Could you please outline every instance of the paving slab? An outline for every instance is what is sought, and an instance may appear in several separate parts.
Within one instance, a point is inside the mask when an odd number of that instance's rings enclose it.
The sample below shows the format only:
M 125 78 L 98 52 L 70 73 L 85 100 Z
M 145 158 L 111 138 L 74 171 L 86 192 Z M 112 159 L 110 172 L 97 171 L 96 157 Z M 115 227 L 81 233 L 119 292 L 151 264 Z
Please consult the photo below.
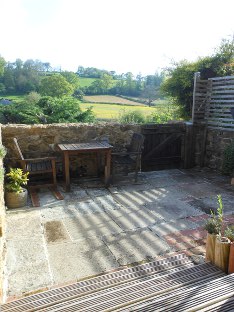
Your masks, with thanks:
M 40 212 L 41 214 L 41 218 L 42 222 L 52 221 L 55 220 L 59 220 L 70 217 L 76 215 L 77 211 L 75 207 L 67 207 L 64 201 L 63 205 L 62 203 L 57 203 L 57 206 L 53 207 L 42 207 Z
M 52 282 L 46 251 L 44 240 L 43 236 L 39 237 L 30 238 L 22 238 L 18 240 L 7 240 L 6 264 L 5 273 L 7 276 L 7 289 L 6 291 L 8 296 L 19 295 L 23 293 L 42 288 L 51 284 Z
M 192 216 L 196 216 L 201 214 L 203 213 L 199 210 L 191 206 L 184 202 L 177 199 L 174 199 L 168 196 L 162 200 L 154 203 L 150 203 L 144 206 L 150 211 L 155 212 L 163 219 L 168 222 L 175 220 Z
M 165 241 L 161 239 L 151 231 L 147 229 L 142 230 L 134 231 L 104 237 L 104 240 L 108 247 L 111 251 L 120 265 L 124 265 L 139 261 L 152 259 L 152 258 L 162 254 L 170 251 L 170 247 Z
M 197 198 L 200 198 L 209 196 L 213 196 L 214 198 L 219 194 L 222 192 L 222 188 L 215 186 L 212 183 L 208 182 L 202 182 L 200 183 L 180 183 L 180 187 L 184 190 L 182 191 L 185 192 Z
M 151 200 L 151 199 L 145 196 L 144 197 L 143 191 L 135 192 L 131 192 L 125 191 L 127 192 L 122 192 L 115 194 L 112 195 L 115 200 L 116 201 L 121 205 L 124 207 L 129 207 L 133 208 L 137 210 L 141 208 L 146 202 L 150 202 Z
M 148 226 L 156 235 L 162 237 L 168 234 L 183 230 L 189 229 L 193 229 L 197 228 L 197 224 L 188 220 L 184 219 L 180 219 L 175 221 L 175 220 L 168 222 L 164 222 Z
M 74 242 L 68 243 L 53 244 L 48 246 L 48 250 L 50 265 L 54 282 L 56 284 L 60 284 L 65 282 L 74 281 L 83 277 L 97 274 L 104 271 L 116 268 L 118 267 L 118 263 L 113 255 L 101 239 L 95 238 L 94 237 L 90 239 L 84 239 L 78 240 Z
M 31 238 L 43 234 L 43 228 L 41 224 L 40 215 L 40 211 L 38 210 L 34 211 L 30 210 L 26 210 L 19 212 L 13 211 L 15 212 L 9 211 L 7 213 L 6 239 L 18 239 L 22 238 L 27 237 Z
M 102 196 L 98 196 L 94 198 L 95 203 L 105 211 L 113 210 L 117 210 L 121 208 L 121 207 L 120 203 L 115 200 L 112 195 L 108 194 L 109 195 Z
M 123 186 L 118 187 L 119 192 L 140 192 L 145 190 L 149 190 L 152 187 L 149 182 L 148 184 L 146 181 L 146 183 L 138 184 L 131 184 Z
M 88 190 L 86 191 L 89 196 L 96 197 L 101 196 L 105 196 L 110 194 L 110 191 L 108 189 L 104 188 L 88 188 L 90 189 L 86 189 Z
M 164 221 L 162 217 L 158 214 L 149 210 L 144 207 L 142 207 L 138 210 L 126 207 L 116 211 L 109 211 L 108 214 L 119 226 L 122 230 L 131 230 L 139 228 L 144 228 L 152 224 Z
M 103 212 L 104 213 L 97 213 L 85 215 L 80 214 L 73 218 L 69 218 L 63 219 L 63 223 L 71 239 L 74 240 L 85 238 L 94 237 L 101 237 L 104 235 L 115 233 L 118 233 L 122 231 L 121 227 L 117 225 L 117 224 L 107 213 Z
M 180 169 L 171 169 L 167 170 L 163 170 L 155 171 L 143 172 L 143 173 L 147 179 L 149 179 L 153 177 L 162 177 L 178 175 L 184 175 L 184 171 L 183 173 Z
M 204 197 L 200 199 L 197 203 L 198 208 L 205 212 L 205 213 L 210 214 L 210 211 L 216 211 L 218 207 L 217 196 L 216 194 L 216 196 Z M 223 192 L 223 190 L 219 193 L 222 197 L 222 198 L 224 213 L 229 213 L 227 214 L 234 212 L 234 195 L 228 194 Z
M 168 176 L 163 176 L 161 177 L 152 177 L 149 182 L 151 186 L 156 187 L 154 188 L 159 188 L 175 185 L 178 183 L 172 178 L 174 177 Z
M 34 263 L 30 265 L 32 266 L 23 267 L 20 269 L 9 274 L 7 280 L 7 285 L 5 290 L 5 294 L 9 299 L 9 297 L 16 298 L 26 294 L 32 293 L 35 291 L 40 291 L 43 289 L 45 289 L 53 284 L 53 282 L 49 267 L 47 261 L 42 263 Z
M 43 219 L 48 220 L 46 221 L 53 220 L 62 219 L 76 216 L 78 214 L 88 214 L 98 212 L 104 212 L 103 207 L 97 204 L 94 200 L 90 199 L 83 201 L 71 201 L 67 200 L 62 202 L 57 202 L 57 206 L 53 207 L 45 207 L 47 208 L 42 207 L 41 211 L 41 215 Z

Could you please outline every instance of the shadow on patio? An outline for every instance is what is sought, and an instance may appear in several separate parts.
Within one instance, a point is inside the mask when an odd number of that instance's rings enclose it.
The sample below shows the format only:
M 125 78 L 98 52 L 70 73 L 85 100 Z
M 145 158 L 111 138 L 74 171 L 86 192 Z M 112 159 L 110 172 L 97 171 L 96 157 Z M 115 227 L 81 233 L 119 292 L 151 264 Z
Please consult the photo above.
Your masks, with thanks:
M 26 294 L 60 285 L 72 283 L 84 278 L 138 262 L 149 261 L 161 256 L 183 251 L 192 256 L 199 261 L 203 260 L 206 234 L 202 227 L 210 209 L 217 209 L 216 195 L 221 194 L 223 199 L 225 216 L 227 223 L 234 222 L 233 210 L 234 192 L 228 178 L 217 175 L 211 171 L 187 170 L 175 170 L 140 173 L 138 184 L 132 182 L 132 177 L 125 177 L 115 184 L 107 189 L 94 181 L 83 181 L 72 185 L 71 193 L 64 193 L 61 187 L 60 191 L 64 196 L 64 200 L 60 201 L 56 200 L 50 192 L 45 189 L 40 191 L 39 195 L 41 204 L 41 208 L 33 208 L 30 204 L 24 209 L 8 210 L 7 215 L 5 282 L 5 299 L 9 300 Z

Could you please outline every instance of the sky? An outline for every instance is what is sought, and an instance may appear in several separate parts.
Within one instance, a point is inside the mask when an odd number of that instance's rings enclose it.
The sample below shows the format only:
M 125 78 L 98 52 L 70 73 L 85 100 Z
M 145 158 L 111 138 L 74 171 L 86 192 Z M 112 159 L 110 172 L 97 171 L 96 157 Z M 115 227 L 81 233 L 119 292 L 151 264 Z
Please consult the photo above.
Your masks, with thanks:
M 136 76 L 139 72 L 143 75 L 152 74 L 176 62 L 183 60 L 194 61 L 199 57 L 210 55 L 214 53 L 214 49 L 220 45 L 222 39 L 232 39 L 234 34 L 234 0 L 217 1 L 213 0 L 95 0 L 0 0 L 0 55 L 7 61 L 14 62 L 18 57 L 24 61 L 28 59 L 39 60 L 43 62 L 48 62 L 54 67 L 76 72 L 79 65 L 86 67 L 96 67 L 100 69 L 112 70 L 121 73 L 131 72 Z

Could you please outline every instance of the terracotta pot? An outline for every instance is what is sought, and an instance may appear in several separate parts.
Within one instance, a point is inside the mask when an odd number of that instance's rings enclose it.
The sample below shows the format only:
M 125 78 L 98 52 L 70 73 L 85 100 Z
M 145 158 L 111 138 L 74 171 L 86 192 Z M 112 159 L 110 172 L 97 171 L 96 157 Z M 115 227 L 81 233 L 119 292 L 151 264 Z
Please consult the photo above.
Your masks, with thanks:
M 212 263 L 214 263 L 215 255 L 216 238 L 217 235 L 215 234 L 211 234 L 207 233 L 206 251 L 206 261 L 208 261 Z
M 224 237 L 217 237 L 216 241 L 215 250 L 215 259 L 214 264 L 227 274 L 228 272 L 229 257 L 230 247 L 230 241 L 228 238 Z
M 234 242 L 231 242 L 230 247 L 229 259 L 228 274 L 234 273 Z
M 23 189 L 23 191 L 19 193 L 14 192 L 10 192 L 6 191 L 5 194 L 5 201 L 7 208 L 20 208 L 26 206 L 27 202 L 28 192 L 26 189 Z

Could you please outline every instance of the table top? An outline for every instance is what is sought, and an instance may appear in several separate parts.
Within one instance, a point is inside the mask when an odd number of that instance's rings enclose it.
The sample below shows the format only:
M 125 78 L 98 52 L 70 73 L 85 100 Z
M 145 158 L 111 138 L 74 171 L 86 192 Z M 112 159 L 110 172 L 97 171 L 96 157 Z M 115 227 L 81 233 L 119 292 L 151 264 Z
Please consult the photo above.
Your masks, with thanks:
M 82 143 L 64 144 L 58 144 L 58 148 L 62 151 L 91 151 L 100 150 L 104 150 L 112 148 L 113 147 L 109 144 L 105 142 L 90 142 L 88 143 Z

